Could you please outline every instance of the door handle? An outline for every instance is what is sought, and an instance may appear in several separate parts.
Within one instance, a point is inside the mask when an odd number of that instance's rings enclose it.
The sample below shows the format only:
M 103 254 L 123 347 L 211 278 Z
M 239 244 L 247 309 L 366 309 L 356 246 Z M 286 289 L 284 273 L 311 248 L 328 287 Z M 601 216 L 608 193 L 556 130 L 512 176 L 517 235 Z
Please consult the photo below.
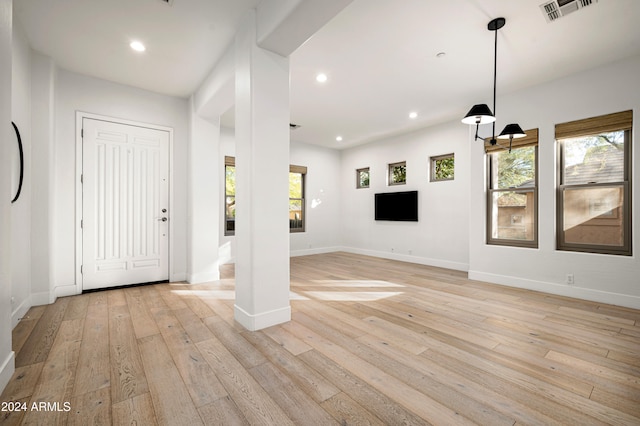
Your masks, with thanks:
M 161 218 L 157 218 L 158 221 L 166 222 L 168 220 L 167 217 L 163 217 Z

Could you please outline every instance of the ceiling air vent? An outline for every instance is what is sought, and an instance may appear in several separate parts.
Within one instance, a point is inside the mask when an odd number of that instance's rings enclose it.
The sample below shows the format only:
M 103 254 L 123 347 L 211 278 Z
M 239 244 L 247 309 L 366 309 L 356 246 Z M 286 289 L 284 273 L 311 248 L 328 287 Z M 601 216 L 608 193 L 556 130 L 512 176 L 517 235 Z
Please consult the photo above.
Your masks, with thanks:
M 540 7 L 547 21 L 548 22 L 552 22 L 560 18 L 576 11 L 584 7 L 592 5 L 593 3 L 597 3 L 598 0 L 553 0 L 543 3 Z

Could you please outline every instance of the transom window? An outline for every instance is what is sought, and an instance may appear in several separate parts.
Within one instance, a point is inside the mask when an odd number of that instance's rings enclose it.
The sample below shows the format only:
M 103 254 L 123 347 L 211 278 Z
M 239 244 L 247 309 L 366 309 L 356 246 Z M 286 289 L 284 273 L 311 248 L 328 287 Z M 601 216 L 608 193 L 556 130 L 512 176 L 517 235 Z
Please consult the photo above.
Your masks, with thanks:
M 537 247 L 538 243 L 537 232 L 537 174 L 538 164 L 537 155 L 538 133 L 537 129 L 526 130 L 527 137 L 514 140 L 510 151 L 508 146 L 492 145 L 488 140 L 484 143 L 488 161 L 487 244 L 507 245 L 525 247 Z
M 357 169 L 356 172 L 356 188 L 369 188 L 370 184 L 370 169 L 371 168 L 367 167 L 365 168 Z
M 388 165 L 388 185 L 401 185 L 406 184 L 406 163 L 404 160 L 403 162 L 393 163 Z
M 608 254 L 631 255 L 631 230 L 630 199 L 631 165 L 630 161 L 631 141 L 632 110 L 608 115 L 556 125 L 556 138 L 558 142 L 559 173 L 557 199 L 558 210 L 557 219 L 558 224 L 557 245 L 559 250 L 579 251 Z
M 454 180 L 454 159 L 454 154 L 446 154 L 448 155 L 435 156 L 430 158 L 431 170 L 430 177 L 432 182 L 441 181 Z

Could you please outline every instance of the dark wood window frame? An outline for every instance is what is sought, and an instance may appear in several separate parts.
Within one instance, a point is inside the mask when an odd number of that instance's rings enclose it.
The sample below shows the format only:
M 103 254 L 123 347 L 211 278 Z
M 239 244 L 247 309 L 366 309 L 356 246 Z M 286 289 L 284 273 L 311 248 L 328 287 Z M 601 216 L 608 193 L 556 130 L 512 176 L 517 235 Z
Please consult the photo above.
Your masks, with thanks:
M 631 198 L 632 190 L 631 186 L 632 178 L 632 136 L 633 110 L 624 111 L 555 125 L 555 138 L 557 142 L 557 181 L 556 242 L 557 250 L 617 255 L 632 255 L 632 223 Z M 588 243 L 567 242 L 564 230 L 564 196 L 567 191 L 603 188 L 610 188 L 613 187 L 622 188 L 623 204 L 620 211 L 623 216 L 621 222 L 622 228 L 622 245 L 607 245 Z M 619 131 L 624 131 L 624 168 L 622 181 L 590 182 L 575 184 L 567 184 L 564 176 L 565 164 L 564 140 Z
M 512 149 L 518 149 L 528 147 L 535 147 L 534 175 L 533 187 L 521 188 L 493 188 L 493 174 L 497 172 L 496 167 L 493 163 L 494 156 L 491 154 L 510 149 L 508 145 L 501 145 L 502 140 L 498 139 L 499 144 L 493 145 L 491 143 L 492 138 L 485 138 L 485 151 L 487 159 L 487 197 L 486 220 L 486 242 L 490 245 L 496 245 L 529 248 L 538 248 L 538 218 L 539 214 L 538 201 L 538 175 L 539 167 L 538 144 L 538 128 L 526 130 L 525 132 L 527 136 L 522 138 L 514 139 L 511 145 Z M 512 192 L 520 194 L 532 194 L 533 208 L 533 238 L 524 240 L 520 239 L 499 238 L 493 237 L 493 199 L 494 195 L 502 192 Z

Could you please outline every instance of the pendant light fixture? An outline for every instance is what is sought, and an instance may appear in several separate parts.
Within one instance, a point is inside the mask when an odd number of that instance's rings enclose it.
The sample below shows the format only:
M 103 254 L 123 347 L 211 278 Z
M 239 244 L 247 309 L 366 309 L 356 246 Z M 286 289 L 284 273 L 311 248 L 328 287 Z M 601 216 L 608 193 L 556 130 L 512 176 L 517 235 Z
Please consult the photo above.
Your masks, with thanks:
M 494 114 L 496 110 L 496 91 L 497 69 L 497 32 L 504 26 L 506 22 L 505 18 L 501 17 L 492 20 L 488 23 L 487 27 L 489 31 L 494 31 L 494 58 L 493 93 L 493 111 L 485 104 L 475 104 L 462 120 L 462 123 L 476 126 L 475 140 L 479 139 L 478 134 L 478 129 L 480 124 L 484 124 L 493 123 L 493 127 L 491 143 L 493 146 L 497 143 L 496 139 L 495 124 L 496 118 Z M 521 127 L 515 123 L 507 125 L 497 137 L 501 139 L 510 139 L 509 153 L 511 151 L 512 139 L 526 136 Z

